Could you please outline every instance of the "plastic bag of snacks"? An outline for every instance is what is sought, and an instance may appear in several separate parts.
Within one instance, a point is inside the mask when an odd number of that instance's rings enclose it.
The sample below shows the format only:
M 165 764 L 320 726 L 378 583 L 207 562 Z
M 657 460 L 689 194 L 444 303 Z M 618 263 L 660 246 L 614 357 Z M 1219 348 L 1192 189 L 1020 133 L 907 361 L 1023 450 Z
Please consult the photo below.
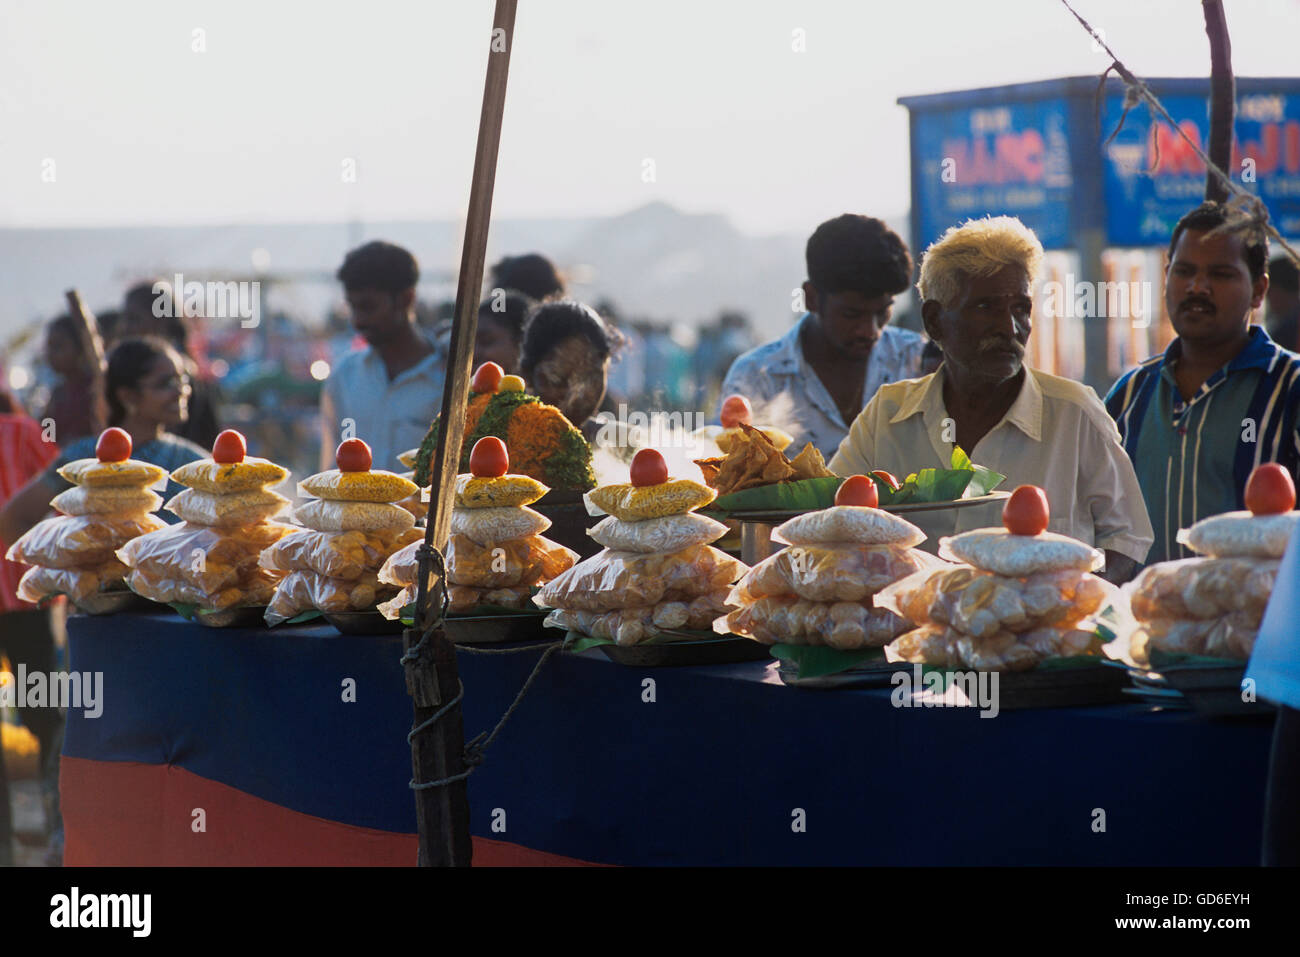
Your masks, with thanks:
M 330 532 L 298 530 L 267 548 L 261 555 L 260 564 L 265 568 L 283 571 L 311 571 L 323 576 L 346 579 L 357 578 L 367 571 L 376 572 L 397 551 L 409 545 L 413 547 L 423 536 L 417 528 L 401 530 Z
M 626 522 L 612 516 L 607 517 L 588 530 L 587 534 L 599 544 L 611 550 L 645 553 L 674 552 L 694 546 L 709 544 L 727 535 L 727 525 L 705 516 L 689 512 L 683 514 Z
M 280 581 L 267 607 L 265 618 L 268 624 L 275 625 L 308 610 L 317 609 L 326 612 L 362 611 L 374 609 L 377 603 L 392 596 L 395 588 L 379 584 L 374 573 L 366 573 L 357 579 L 347 580 L 331 578 L 308 571 L 293 571 Z
M 240 461 L 220 463 L 208 458 L 188 463 L 172 472 L 171 479 L 181 485 L 205 492 L 224 494 L 259 490 L 269 486 L 276 485 L 288 478 L 289 472 L 284 467 L 262 458 L 246 456 Z
M 1149 663 L 1151 649 L 1156 648 L 1165 652 L 1240 660 L 1250 658 L 1261 620 L 1261 615 L 1238 611 L 1213 619 L 1183 619 L 1162 617 L 1142 621 L 1130 640 L 1130 653 L 1136 662 Z
M 102 591 L 122 586 L 124 576 L 128 568 L 114 557 L 97 567 L 82 569 L 62 569 L 33 566 L 24 573 L 17 586 L 16 593 L 20 600 L 35 603 L 58 594 L 64 594 L 74 602 L 82 600 Z
M 231 493 L 214 493 L 187 488 L 173 497 L 167 505 L 167 509 L 185 521 L 197 525 L 228 528 L 264 522 L 283 512 L 289 504 L 288 498 L 266 489 L 256 489 Z
M 663 517 L 683 513 L 710 503 L 717 496 L 714 490 L 693 480 L 677 479 L 650 485 L 616 484 L 597 487 L 584 494 L 589 506 L 626 522 Z
M 414 527 L 415 519 L 409 511 L 391 503 L 382 503 L 343 501 L 332 501 L 317 499 L 295 509 L 294 516 L 301 524 L 319 531 L 339 532 L 356 530 L 361 531 L 405 530 Z
M 85 458 L 69 462 L 57 470 L 60 476 L 77 486 L 89 488 L 126 487 L 145 489 L 161 482 L 167 475 L 167 470 L 154 464 L 132 459 L 115 462 L 103 462 L 95 458 Z
M 550 489 L 544 484 L 526 475 L 508 474 L 496 477 L 481 477 L 466 473 L 457 476 L 455 491 L 455 505 L 462 508 L 514 507 L 530 505 L 542 498 Z
M 452 585 L 448 587 L 449 611 L 457 614 L 469 612 L 485 605 L 513 608 L 527 609 L 531 608 L 529 600 L 532 590 L 530 586 L 519 586 L 491 589 L 457 585 Z M 410 586 L 412 591 L 414 597 L 414 586 Z
M 631 607 L 601 612 L 572 609 L 555 609 L 547 616 L 546 625 L 575 631 L 592 637 L 611 640 L 620 646 L 634 645 L 654 637 L 666 630 L 707 630 L 718 614 L 725 610 L 725 592 L 719 591 L 688 601 L 669 601 L 643 607 Z
M 1042 626 L 1065 626 L 1074 624 L 1096 611 L 1118 592 L 1115 586 L 1078 569 L 1033 574 L 1022 579 L 998 575 L 963 565 L 921 571 L 884 588 L 876 598 L 877 604 L 918 625 L 933 623 L 952 627 L 965 634 L 977 637 L 989 637 L 1001 631 L 1024 631 Z
M 761 597 L 794 595 L 810 601 L 827 602 L 864 602 L 889 585 L 937 561 L 924 553 L 897 546 L 850 545 L 811 545 L 791 546 L 776 553 L 751 568 L 738 585 L 733 600 L 739 603 Z
M 1248 557 L 1264 559 L 1281 559 L 1300 518 L 1300 512 L 1291 511 L 1278 514 L 1253 515 L 1249 510 L 1210 516 L 1177 533 L 1177 541 L 1187 546 L 1199 554 L 1216 558 L 1237 557 Z
M 200 594 L 214 594 L 250 575 L 258 565 L 261 552 L 293 532 L 294 526 L 276 523 L 261 523 L 228 530 L 183 522 L 132 540 L 117 551 L 118 557 L 129 566 L 160 582 L 173 581 L 194 586 Z
M 160 576 L 143 567 L 131 569 L 126 579 L 132 591 L 155 602 L 191 604 L 207 610 L 219 611 L 237 607 L 260 607 L 269 603 L 278 580 L 266 570 L 253 566 L 243 569 L 238 578 L 214 589 L 210 589 L 168 576 Z
M 52 518 L 38 523 L 15 542 L 6 555 L 10 561 L 53 568 L 78 568 L 102 564 L 113 557 L 118 548 L 135 538 L 167 527 L 164 521 L 151 513 L 122 516 L 89 516 Z
M 842 650 L 881 647 L 911 626 L 889 610 L 873 607 L 871 601 L 810 601 L 791 596 L 771 596 L 756 599 L 718 619 L 713 626 L 717 632 L 744 635 L 766 644 L 823 645 Z
M 345 471 L 335 468 L 309 476 L 298 483 L 298 493 L 302 496 L 308 496 L 333 501 L 395 503 L 418 493 L 420 488 L 412 481 L 394 473 L 382 470 Z
M 952 561 L 965 563 L 996 574 L 1012 577 L 1021 577 L 1044 571 L 1075 569 L 1087 572 L 1101 569 L 1106 559 L 1101 551 L 1073 538 L 1045 531 L 1033 536 L 1011 534 L 1007 529 L 986 528 L 974 530 L 940 540 L 938 556 Z
M 1218 618 L 1236 612 L 1248 612 L 1261 619 L 1272 592 L 1280 564 L 1278 560 L 1238 557 L 1217 559 L 1189 559 L 1151 565 L 1138 576 L 1131 588 L 1130 603 L 1134 616 L 1140 620 L 1159 618 Z
M 480 545 L 493 545 L 499 542 L 540 534 L 550 528 L 551 521 L 534 510 L 525 506 L 520 507 L 466 508 L 453 508 L 450 529 L 452 534 L 464 535 Z
M 163 503 L 162 497 L 146 488 L 109 486 L 82 487 L 78 486 L 58 494 L 50 502 L 51 507 L 68 516 L 137 516 L 157 510 Z
M 943 668 L 958 668 L 985 671 L 1020 671 L 1032 669 L 1046 659 L 1098 654 L 1100 641 L 1091 631 L 1068 628 L 1040 628 L 1017 634 L 1002 630 L 986 637 L 977 638 L 941 624 L 930 623 L 901 635 L 886 647 L 887 655 L 893 660 L 921 663 Z
M 912 548 L 924 541 L 926 536 L 922 530 L 896 515 L 866 506 L 837 505 L 832 507 L 806 513 L 789 520 L 776 528 L 771 536 L 774 541 L 790 545 L 807 545 L 841 543 L 854 543 L 866 545 L 894 545 L 906 548 Z
M 453 535 L 449 540 L 446 556 L 448 580 L 454 584 L 490 589 L 536 584 L 540 581 L 552 579 L 573 566 L 578 558 L 577 553 L 539 536 L 503 541 L 494 546 L 482 546 L 465 536 Z
M 672 553 L 639 554 L 606 549 L 576 565 L 544 586 L 535 599 L 538 606 L 603 611 L 620 608 L 650 606 L 665 600 L 666 596 L 680 597 L 704 595 L 729 586 L 745 572 L 747 566 L 717 549 L 706 545 L 696 546 Z

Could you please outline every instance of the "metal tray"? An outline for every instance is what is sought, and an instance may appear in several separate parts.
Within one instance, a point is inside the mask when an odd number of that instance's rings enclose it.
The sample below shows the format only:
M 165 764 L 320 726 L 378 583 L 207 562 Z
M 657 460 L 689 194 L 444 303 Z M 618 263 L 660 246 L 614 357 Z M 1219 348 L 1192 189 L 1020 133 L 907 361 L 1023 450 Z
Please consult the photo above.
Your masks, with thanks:
M 87 615 L 101 615 L 144 610 L 158 607 L 157 604 L 129 590 L 123 589 L 117 589 L 97 593 L 73 603 L 76 609 Z
M 912 667 L 907 664 L 884 661 L 861 665 L 835 674 L 804 678 L 797 677 L 798 667 L 794 664 L 778 658 L 777 675 L 786 686 L 817 690 L 831 690 L 845 688 L 870 688 L 891 687 L 892 675 L 901 669 Z
M 406 626 L 399 620 L 389 620 L 376 610 L 332 613 L 323 613 L 324 619 L 341 634 L 346 635 L 369 636 L 395 634 L 401 634 Z
M 767 647 L 748 638 L 735 636 L 721 636 L 714 639 L 707 639 L 627 646 L 608 644 L 597 646 L 612 662 L 631 667 L 671 667 L 701 665 L 727 664 L 766 660 L 769 656 Z
M 1161 670 L 1160 675 L 1169 687 L 1181 693 L 1193 710 L 1206 717 L 1255 717 L 1272 715 L 1274 708 L 1264 701 L 1242 701 L 1241 686 L 1247 663 L 1243 661 L 1240 665 L 1230 666 L 1196 665 L 1168 665 Z
M 453 644 L 472 645 L 534 641 L 549 638 L 543 626 L 548 611 L 538 611 L 507 615 L 446 616 L 443 622 L 446 635 Z M 562 634 L 552 629 L 554 640 L 559 640 Z
M 196 611 L 192 620 L 206 627 L 216 628 L 237 627 L 245 627 L 255 625 L 264 625 L 265 606 L 244 606 L 211 612 L 203 611 Z
M 965 508 L 1002 501 L 1008 498 L 1010 493 L 1003 491 L 995 491 L 986 495 L 969 498 L 950 500 L 941 502 L 904 504 L 880 507 L 882 511 L 903 515 L 916 512 L 935 511 Z M 780 524 L 790 519 L 808 513 L 807 508 L 797 510 L 772 510 L 732 511 L 724 513 L 727 519 L 743 522 L 755 522 L 771 525 Z

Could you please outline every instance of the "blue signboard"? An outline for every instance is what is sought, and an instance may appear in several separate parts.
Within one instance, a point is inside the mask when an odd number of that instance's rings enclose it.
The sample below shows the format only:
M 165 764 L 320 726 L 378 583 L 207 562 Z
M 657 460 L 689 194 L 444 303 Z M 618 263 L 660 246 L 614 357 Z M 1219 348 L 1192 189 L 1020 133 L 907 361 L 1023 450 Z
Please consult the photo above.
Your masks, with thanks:
M 1144 106 L 1131 110 L 1121 131 L 1104 150 L 1103 169 L 1109 243 L 1114 246 L 1166 245 L 1178 218 L 1203 201 L 1206 169 L 1189 145 L 1165 123 L 1154 123 Z M 1238 93 L 1235 121 L 1235 137 L 1230 172 L 1235 182 L 1263 198 L 1273 224 L 1285 236 L 1300 236 L 1300 95 L 1279 93 Z M 1184 132 L 1205 151 L 1208 138 L 1208 102 L 1205 96 L 1175 95 L 1159 97 Z M 1107 96 L 1103 116 L 1104 136 L 1115 128 L 1122 112 L 1122 96 Z
M 919 218 L 914 232 L 922 248 L 937 239 L 947 228 L 984 215 L 1014 215 L 1033 228 L 1046 248 L 1065 248 L 1072 245 L 1070 203 L 1074 179 L 1071 167 L 1067 120 L 1067 101 L 1062 97 L 995 104 L 973 108 L 944 108 L 913 113 L 913 215 Z

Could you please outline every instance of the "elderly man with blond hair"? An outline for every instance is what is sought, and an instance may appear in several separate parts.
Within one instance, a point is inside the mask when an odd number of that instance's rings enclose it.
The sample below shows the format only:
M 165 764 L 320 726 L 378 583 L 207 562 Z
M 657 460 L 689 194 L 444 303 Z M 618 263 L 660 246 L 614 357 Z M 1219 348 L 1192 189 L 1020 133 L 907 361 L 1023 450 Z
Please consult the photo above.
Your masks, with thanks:
M 931 375 L 884 385 L 854 422 L 829 466 L 838 476 L 885 469 L 901 477 L 927 467 L 949 468 L 953 446 L 960 446 L 973 461 L 1006 475 L 1005 489 L 1029 483 L 1044 488 L 1052 510 L 1049 529 L 1095 546 L 1106 553 L 1105 577 L 1117 584 L 1134 576 L 1154 538 L 1134 469 L 1120 442 L 1116 426 L 1092 388 L 1029 368 L 1023 362 L 1030 333 L 1033 289 L 1044 255 L 1036 235 L 1015 217 L 997 217 L 971 221 L 948 230 L 923 256 L 919 286 L 925 330 L 944 352 L 942 366 Z M 992 504 L 908 515 L 930 535 L 927 547 L 934 548 L 939 537 L 975 528 L 1000 525 L 1001 502 Z

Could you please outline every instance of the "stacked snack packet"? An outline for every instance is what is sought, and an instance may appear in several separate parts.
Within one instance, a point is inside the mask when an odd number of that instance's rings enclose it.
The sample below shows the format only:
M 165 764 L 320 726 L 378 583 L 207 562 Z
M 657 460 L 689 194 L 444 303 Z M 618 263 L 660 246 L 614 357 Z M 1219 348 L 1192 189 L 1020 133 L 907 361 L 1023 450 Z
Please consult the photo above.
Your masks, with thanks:
M 135 592 L 154 601 L 191 605 L 206 613 L 231 612 L 235 609 L 266 606 L 280 576 L 258 567 L 260 552 L 293 531 L 290 525 L 272 521 L 290 502 L 269 488 L 289 476 L 286 468 L 267 460 L 246 455 L 245 437 L 233 429 L 217 435 L 211 456 L 177 468 L 170 478 L 187 488 L 175 496 L 166 507 L 184 521 L 136 539 L 117 551 L 118 557 L 131 569 L 126 581 Z
M 59 468 L 58 473 L 76 486 L 57 495 L 49 504 L 63 515 L 41 521 L 11 545 L 6 556 L 9 560 L 33 566 L 20 578 L 16 596 L 31 603 L 62 593 L 78 604 L 106 591 L 124 591 L 123 579 L 129 569 L 115 556 L 118 548 L 136 538 L 166 527 L 166 523 L 154 514 L 164 499 L 151 489 L 167 477 L 165 468 L 131 458 L 130 434 L 112 427 L 99 436 L 95 458 L 78 459 Z
M 538 606 L 554 609 L 544 624 L 631 646 L 662 634 L 666 630 L 708 630 L 716 617 L 728 610 L 727 597 L 732 585 L 746 570 L 746 565 L 709 545 L 727 533 L 724 525 L 692 511 L 714 500 L 714 490 L 691 480 L 669 480 L 666 462 L 657 450 L 643 449 L 633 459 L 630 484 L 600 486 L 586 494 L 589 508 L 610 515 L 587 532 L 605 549 L 548 583 L 533 600 Z
M 825 645 L 842 651 L 881 647 L 910 628 L 909 623 L 890 610 L 876 606 L 875 596 L 889 585 L 924 568 L 934 567 L 938 560 L 914 548 L 926 538 L 924 532 L 903 519 L 877 508 L 878 492 L 869 477 L 852 476 L 841 485 L 833 507 L 800 515 L 775 528 L 771 539 L 789 546 L 752 567 L 731 592 L 728 603 L 740 607 L 714 622 L 715 632 L 745 635 L 765 644 Z
M 417 523 L 425 521 L 427 517 L 429 506 L 426 490 L 417 488 L 416 492 L 407 498 L 395 503 L 411 512 Z M 415 473 L 414 469 L 419 448 L 409 450 L 398 455 L 398 460 L 408 471 L 397 474 L 415 484 Z
M 264 617 L 272 626 L 311 609 L 332 613 L 371 610 L 392 591 L 378 582 L 377 571 L 394 552 L 421 537 L 410 512 L 393 503 L 412 496 L 417 486 L 390 471 L 371 469 L 372 460 L 369 448 L 361 439 L 347 439 L 336 449 L 337 468 L 310 476 L 298 484 L 298 494 L 317 498 L 296 509 L 293 515 L 307 530 L 296 531 L 262 553 L 261 567 L 287 574 L 278 585 Z
M 534 587 L 571 568 L 579 557 L 574 552 L 541 536 L 551 521 L 527 506 L 539 500 L 549 489 L 528 475 L 508 474 L 509 452 L 499 438 L 488 436 L 479 440 L 470 454 L 470 473 L 458 475 L 445 563 L 447 572 L 449 611 L 459 613 L 484 605 L 512 608 L 526 607 Z M 380 606 L 380 611 L 390 619 L 398 619 L 404 606 L 415 599 L 418 576 L 417 552 L 420 542 L 416 541 L 392 556 L 379 573 L 379 581 L 403 587 L 398 597 Z
M 1203 557 L 1154 564 L 1145 569 L 1126 590 L 1138 628 L 1131 634 L 1129 652 L 1135 662 L 1150 664 L 1150 650 L 1235 659 L 1248 659 L 1279 572 L 1280 561 L 1300 519 L 1300 512 L 1295 512 L 1295 490 L 1288 472 L 1276 464 L 1265 464 L 1254 470 L 1246 488 L 1247 510 L 1208 517 L 1179 532 L 1177 540 Z M 1259 492 L 1263 483 L 1273 485 L 1265 495 Z
M 992 671 L 1027 671 L 1046 659 L 1100 654 L 1101 641 L 1090 618 L 1118 589 L 1090 573 L 1104 565 L 1104 553 L 1076 539 L 1046 531 L 1049 515 L 1046 493 L 1034 486 L 1020 486 L 1011 496 L 1004 511 L 1005 528 L 978 529 L 940 540 L 939 556 L 962 564 L 917 572 L 881 591 L 876 602 L 919 626 L 895 639 L 885 650 L 892 660 Z

